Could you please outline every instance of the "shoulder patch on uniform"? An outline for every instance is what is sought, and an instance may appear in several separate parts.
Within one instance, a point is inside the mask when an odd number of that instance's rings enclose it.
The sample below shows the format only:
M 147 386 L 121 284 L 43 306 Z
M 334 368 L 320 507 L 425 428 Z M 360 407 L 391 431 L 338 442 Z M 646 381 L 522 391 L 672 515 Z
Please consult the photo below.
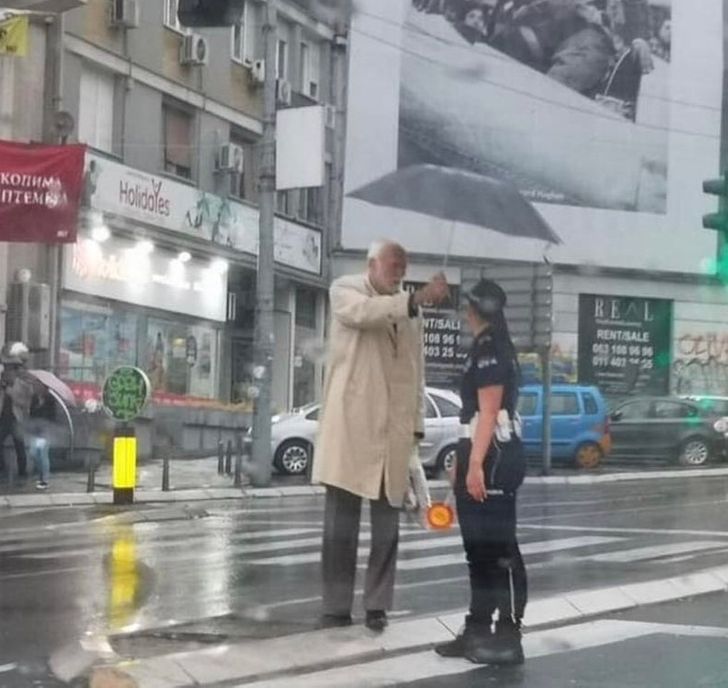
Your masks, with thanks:
M 479 369 L 483 369 L 489 367 L 494 366 L 498 364 L 498 360 L 494 357 L 482 357 L 477 359 L 477 364 L 476 364 Z

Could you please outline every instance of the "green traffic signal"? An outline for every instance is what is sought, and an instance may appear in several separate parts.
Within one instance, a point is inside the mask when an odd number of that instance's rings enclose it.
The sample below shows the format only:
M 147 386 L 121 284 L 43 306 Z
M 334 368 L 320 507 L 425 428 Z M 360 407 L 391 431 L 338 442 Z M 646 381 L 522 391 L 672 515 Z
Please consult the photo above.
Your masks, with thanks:
M 702 219 L 702 226 L 706 229 L 714 230 L 728 236 L 728 171 L 725 171 L 722 178 L 707 180 L 703 181 L 703 192 L 710 195 L 718 196 L 719 200 L 719 212 L 704 215 Z

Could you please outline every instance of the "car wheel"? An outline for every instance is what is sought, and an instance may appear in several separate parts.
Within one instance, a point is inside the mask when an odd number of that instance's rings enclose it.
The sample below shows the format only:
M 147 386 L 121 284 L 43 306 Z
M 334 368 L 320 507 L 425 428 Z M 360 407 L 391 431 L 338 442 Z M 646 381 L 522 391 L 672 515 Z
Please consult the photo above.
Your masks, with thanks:
M 455 467 L 457 459 L 456 449 L 456 445 L 449 445 L 442 450 L 438 456 L 437 463 L 437 470 L 438 474 L 442 474 L 449 475 Z
M 707 442 L 703 438 L 695 437 L 685 441 L 681 447 L 678 458 L 680 464 L 686 466 L 700 466 L 706 464 L 710 458 L 710 448 Z
M 590 469 L 596 469 L 601 463 L 603 456 L 603 452 L 600 446 L 594 442 L 585 442 L 578 447 L 575 454 L 575 463 L 577 468 L 589 470 Z
M 289 475 L 300 475 L 305 473 L 308 467 L 311 457 L 312 450 L 310 444 L 304 440 L 294 439 L 283 442 L 276 451 L 274 462 L 277 469 L 282 472 Z

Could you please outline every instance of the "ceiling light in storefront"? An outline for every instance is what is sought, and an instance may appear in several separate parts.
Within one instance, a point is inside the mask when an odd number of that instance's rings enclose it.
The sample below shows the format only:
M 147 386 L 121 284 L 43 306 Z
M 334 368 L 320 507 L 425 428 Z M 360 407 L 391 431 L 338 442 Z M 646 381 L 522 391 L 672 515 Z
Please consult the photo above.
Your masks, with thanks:
M 228 271 L 229 265 L 227 261 L 221 258 L 217 258 L 212 261 L 211 265 L 211 269 L 215 274 L 222 275 Z
M 177 260 L 181 263 L 186 263 L 190 261 L 191 259 L 191 254 L 187 251 L 181 251 L 178 255 Z
M 139 240 L 136 245 L 136 249 L 140 252 L 148 255 L 154 252 L 155 247 L 153 242 L 147 239 Z
M 103 243 L 111 237 L 111 233 L 109 229 L 106 225 L 101 224 L 101 225 L 94 226 L 91 232 L 91 236 L 93 240 L 99 243 Z

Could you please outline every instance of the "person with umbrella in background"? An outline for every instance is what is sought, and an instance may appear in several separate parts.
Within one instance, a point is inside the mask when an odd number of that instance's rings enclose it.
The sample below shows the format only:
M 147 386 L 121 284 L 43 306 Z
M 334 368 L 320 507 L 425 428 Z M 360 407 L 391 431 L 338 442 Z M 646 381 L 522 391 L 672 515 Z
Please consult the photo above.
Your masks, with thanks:
M 525 458 L 520 434 L 520 422 L 516 413 L 520 372 L 515 348 L 510 336 L 503 310 L 506 303 L 506 295 L 497 283 L 483 278 L 466 296 L 467 306 L 466 319 L 474 337 L 461 385 L 461 439 L 458 444 L 454 492 L 459 522 L 470 575 L 470 607 L 463 632 L 453 640 L 436 646 L 435 651 L 443 657 L 463 657 L 476 664 L 516 665 L 524 662 L 521 640 L 521 625 L 527 601 L 526 571 L 516 537 L 516 493 L 525 476 Z M 493 616 L 497 610 L 498 616 L 492 632 Z
M 38 478 L 35 488 L 46 491 L 49 487 L 50 467 L 50 452 L 51 440 L 56 423 L 56 403 L 48 389 L 41 385 L 37 385 L 37 390 L 32 399 L 29 418 L 26 424 L 26 435 L 30 458 L 34 461 Z
M 7 342 L 0 352 L 0 362 L 3 367 L 0 376 L 0 457 L 4 458 L 4 444 L 9 435 L 15 447 L 18 476 L 22 479 L 27 478 L 27 459 L 25 443 L 25 424 L 30 414 L 31 404 L 34 392 L 34 385 L 25 374 L 29 353 L 28 348 L 21 342 Z

